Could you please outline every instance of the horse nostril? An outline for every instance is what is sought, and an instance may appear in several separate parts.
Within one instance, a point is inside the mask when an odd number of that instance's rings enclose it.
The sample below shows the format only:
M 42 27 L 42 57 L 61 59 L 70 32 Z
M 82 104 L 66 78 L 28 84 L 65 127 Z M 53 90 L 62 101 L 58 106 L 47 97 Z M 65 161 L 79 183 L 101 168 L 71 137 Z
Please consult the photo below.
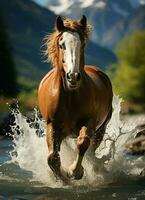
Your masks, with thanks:
M 70 73 L 70 72 L 66 74 L 66 77 L 68 81 L 76 81 L 74 82 L 79 81 L 80 81 L 81 77 L 81 74 L 79 73 Z
M 81 77 L 81 75 L 82 74 L 78 73 L 76 75 L 76 80 L 79 81 L 80 81 Z
M 69 81 L 71 79 L 70 74 L 71 73 L 67 73 L 66 76 L 66 77 Z

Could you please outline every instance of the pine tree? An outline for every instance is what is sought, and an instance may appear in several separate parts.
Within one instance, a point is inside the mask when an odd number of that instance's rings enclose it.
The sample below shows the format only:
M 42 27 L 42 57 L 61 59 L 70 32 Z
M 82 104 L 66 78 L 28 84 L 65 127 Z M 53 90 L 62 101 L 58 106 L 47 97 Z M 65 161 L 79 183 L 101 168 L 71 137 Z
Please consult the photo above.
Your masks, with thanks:
M 119 94 L 124 99 L 130 102 L 137 103 L 145 103 L 145 31 L 140 31 L 142 32 L 137 32 L 133 34 L 133 35 L 129 37 L 124 39 L 119 45 L 117 51 L 118 63 L 113 67 L 112 74 L 112 79 L 115 93 Z
M 12 55 L 12 51 L 11 47 L 10 40 L 7 33 L 6 26 L 5 26 L 3 18 L 0 15 L 0 96 L 10 97 L 14 97 L 16 96 L 18 92 L 17 87 L 16 73 L 13 59 Z

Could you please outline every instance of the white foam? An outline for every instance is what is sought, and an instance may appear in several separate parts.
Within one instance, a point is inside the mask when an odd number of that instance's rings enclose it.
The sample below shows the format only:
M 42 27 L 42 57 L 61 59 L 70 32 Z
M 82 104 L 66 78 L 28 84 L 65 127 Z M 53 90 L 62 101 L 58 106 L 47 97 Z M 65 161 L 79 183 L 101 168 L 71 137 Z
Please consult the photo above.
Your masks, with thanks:
M 89 185 L 94 186 L 114 181 L 114 179 L 119 177 L 121 172 L 122 173 L 128 176 L 130 174 L 139 174 L 145 163 L 144 164 L 143 158 L 140 158 L 132 160 L 124 158 L 123 152 L 125 147 L 126 141 L 131 137 L 131 130 L 134 130 L 136 124 L 132 123 L 132 124 L 123 123 L 120 119 L 120 105 L 121 101 L 118 97 L 114 96 L 113 102 L 113 106 L 114 110 L 110 123 L 108 124 L 106 133 L 102 142 L 100 146 L 96 151 L 96 157 L 95 162 L 93 161 L 86 155 L 83 161 L 83 165 L 85 169 L 85 173 L 83 178 L 79 181 L 72 181 L 72 184 L 77 185 Z M 47 158 L 48 152 L 46 143 L 45 138 L 45 123 L 37 117 L 37 112 L 35 109 L 35 121 L 39 126 L 37 130 L 33 127 L 30 127 L 30 124 L 24 116 L 18 110 L 14 112 L 15 118 L 15 124 L 12 128 L 14 133 L 13 140 L 14 145 L 13 147 L 13 151 L 10 152 L 11 158 L 10 162 L 19 165 L 22 169 L 33 172 L 33 180 L 38 181 L 50 187 L 61 187 L 62 185 L 61 181 L 57 181 L 47 164 Z M 71 139 L 66 139 L 63 143 L 61 149 L 61 158 L 63 167 L 68 167 L 72 162 L 76 155 L 76 144 L 75 140 Z M 43 137 L 38 137 L 35 131 L 41 130 L 44 128 L 44 132 Z M 17 135 L 18 130 L 21 134 Z

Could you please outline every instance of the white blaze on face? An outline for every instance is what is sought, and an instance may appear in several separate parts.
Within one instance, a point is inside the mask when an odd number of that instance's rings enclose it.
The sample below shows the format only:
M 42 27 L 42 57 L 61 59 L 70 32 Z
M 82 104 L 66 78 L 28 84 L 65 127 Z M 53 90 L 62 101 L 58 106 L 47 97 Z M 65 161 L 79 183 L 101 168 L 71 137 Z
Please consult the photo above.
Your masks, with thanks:
M 72 73 L 79 72 L 80 62 L 80 53 L 81 43 L 80 38 L 78 33 L 74 32 L 71 32 L 67 31 L 69 32 L 64 32 L 63 34 L 63 38 L 60 42 L 60 45 L 62 45 L 64 52 L 64 61 L 67 67 L 66 72 L 67 73 Z

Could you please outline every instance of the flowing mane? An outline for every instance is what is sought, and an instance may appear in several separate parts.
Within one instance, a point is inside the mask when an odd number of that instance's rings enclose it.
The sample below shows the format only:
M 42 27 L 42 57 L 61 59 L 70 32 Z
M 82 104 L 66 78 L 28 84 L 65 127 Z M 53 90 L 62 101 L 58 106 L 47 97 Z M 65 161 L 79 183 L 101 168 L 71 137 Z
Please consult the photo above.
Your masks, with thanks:
M 62 32 L 59 32 L 55 26 L 55 31 L 51 34 L 46 35 L 46 37 L 44 39 L 44 47 L 45 45 L 44 55 L 46 58 L 46 62 L 50 62 L 53 64 L 53 68 L 54 67 L 58 65 L 59 58 L 59 54 L 58 41 L 60 37 L 62 34 Z M 65 32 L 66 31 L 77 32 L 80 36 L 81 40 L 85 43 L 87 42 L 90 31 L 91 33 L 92 27 L 92 26 L 88 24 L 83 29 L 82 24 L 80 24 L 80 21 L 69 19 L 64 19 Z

